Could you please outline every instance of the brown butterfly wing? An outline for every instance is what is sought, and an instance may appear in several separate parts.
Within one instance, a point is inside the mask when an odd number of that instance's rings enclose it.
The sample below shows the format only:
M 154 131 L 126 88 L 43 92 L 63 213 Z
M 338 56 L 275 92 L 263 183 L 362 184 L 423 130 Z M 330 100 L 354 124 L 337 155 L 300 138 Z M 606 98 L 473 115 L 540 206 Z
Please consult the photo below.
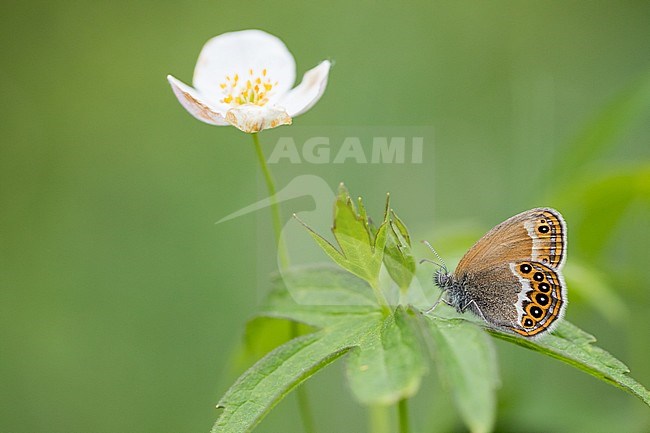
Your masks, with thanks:
M 458 264 L 455 274 L 462 274 L 465 269 L 469 268 L 475 271 L 490 268 L 500 263 L 526 260 L 538 262 L 554 269 L 561 269 L 566 257 L 566 226 L 564 220 L 559 212 L 550 208 L 536 208 L 521 213 L 512 217 L 495 227 L 482 237 L 464 256 Z
M 513 272 L 519 280 L 523 288 L 519 294 L 519 298 L 515 306 L 517 310 L 517 322 L 508 328 L 524 336 L 533 337 L 545 331 L 551 331 L 563 315 L 566 308 L 567 299 L 566 294 L 566 286 L 560 272 L 537 262 L 520 262 L 510 265 Z

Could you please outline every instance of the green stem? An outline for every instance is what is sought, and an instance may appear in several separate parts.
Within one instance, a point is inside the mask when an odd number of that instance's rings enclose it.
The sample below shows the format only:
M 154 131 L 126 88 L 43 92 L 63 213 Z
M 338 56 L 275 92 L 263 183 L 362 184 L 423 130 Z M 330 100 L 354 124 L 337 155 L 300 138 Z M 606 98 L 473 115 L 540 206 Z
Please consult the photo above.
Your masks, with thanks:
M 307 433 L 315 433 L 316 430 L 308 394 L 307 395 L 306 384 L 303 384 L 296 389 L 298 404 L 304 432 Z M 291 322 L 291 338 L 296 338 L 300 335 L 297 322 Z
M 276 190 L 273 178 L 263 153 L 259 140 L 258 133 L 253 133 L 252 136 L 256 152 L 262 171 L 264 175 L 267 187 L 270 197 L 274 231 L 277 242 L 278 250 L 278 255 L 281 267 L 286 269 L 289 265 L 289 258 L 282 234 L 282 222 L 280 208 L 276 198 Z
M 259 140 L 258 133 L 253 133 L 252 136 L 258 160 L 265 178 L 268 191 L 270 197 L 274 231 L 278 248 L 278 255 L 281 268 L 286 269 L 289 265 L 289 257 L 282 233 L 282 223 L 280 207 L 276 197 L 276 192 L 275 183 L 263 153 Z M 315 428 L 308 396 L 304 385 L 296 389 L 299 410 L 305 433 L 315 433 Z M 291 326 L 292 339 L 299 336 L 298 324 L 292 321 Z
M 369 432 L 374 433 L 390 433 L 390 417 L 388 412 L 385 406 L 379 405 L 374 405 L 369 408 Z
M 410 429 L 409 425 L 408 404 L 408 399 L 403 397 L 398 403 L 399 430 L 400 433 L 409 433 Z

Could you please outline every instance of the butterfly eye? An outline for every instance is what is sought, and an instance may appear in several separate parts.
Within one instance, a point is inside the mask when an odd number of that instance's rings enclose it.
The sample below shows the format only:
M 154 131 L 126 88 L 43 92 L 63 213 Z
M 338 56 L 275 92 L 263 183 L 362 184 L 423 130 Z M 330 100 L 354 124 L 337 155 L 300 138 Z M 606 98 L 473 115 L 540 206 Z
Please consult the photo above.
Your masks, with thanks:
M 545 283 L 541 283 L 538 285 L 538 289 L 543 292 L 547 292 L 551 289 L 550 288 L 549 284 Z
M 525 274 L 528 274 L 532 269 L 531 265 L 527 264 L 522 264 L 520 267 L 520 271 Z
M 523 326 L 527 328 L 533 327 L 534 323 L 530 318 L 526 318 L 523 322 Z
M 543 225 L 538 227 L 538 231 L 543 234 L 548 233 L 550 229 L 549 226 L 545 225 Z
M 544 280 L 544 275 L 540 272 L 536 272 L 533 277 L 534 280 L 540 282 Z

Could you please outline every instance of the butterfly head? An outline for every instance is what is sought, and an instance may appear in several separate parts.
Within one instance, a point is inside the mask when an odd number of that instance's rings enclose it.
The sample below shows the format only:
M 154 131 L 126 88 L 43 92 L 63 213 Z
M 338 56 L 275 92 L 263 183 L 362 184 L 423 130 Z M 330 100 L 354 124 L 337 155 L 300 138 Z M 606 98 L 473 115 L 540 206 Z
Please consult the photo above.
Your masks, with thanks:
M 434 273 L 434 282 L 443 292 L 449 290 L 454 284 L 452 275 L 450 275 L 445 267 L 441 267 Z

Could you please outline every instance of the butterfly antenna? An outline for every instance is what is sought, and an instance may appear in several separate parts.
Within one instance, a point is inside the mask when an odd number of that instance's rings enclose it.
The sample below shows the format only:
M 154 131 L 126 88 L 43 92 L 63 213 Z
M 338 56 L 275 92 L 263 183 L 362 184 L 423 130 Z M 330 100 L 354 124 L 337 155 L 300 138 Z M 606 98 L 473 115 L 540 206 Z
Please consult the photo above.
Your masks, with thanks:
M 443 268 L 443 265 L 433 260 L 426 258 L 424 258 L 419 261 L 419 264 L 425 263 L 425 262 L 433 264 L 441 268 Z
M 433 263 L 437 265 L 443 269 L 446 274 L 448 271 L 446 264 L 442 258 L 432 246 L 428 241 L 424 240 L 421 242 L 426 245 L 433 253 L 440 262 L 441 264 L 437 263 L 437 262 L 426 259 L 421 260 L 421 264 L 424 260 L 425 261 Z
M 440 262 L 441 263 L 428 259 L 423 259 L 419 262 L 421 263 L 425 261 L 435 264 L 440 267 L 440 268 L 444 273 L 448 273 L 448 270 L 446 264 L 442 258 L 432 246 L 428 241 L 424 240 L 422 242 L 428 247 Z M 423 313 L 425 314 L 429 314 L 438 306 L 441 301 L 445 301 L 443 297 L 445 291 L 446 290 L 442 289 L 437 299 L 434 303 L 428 310 Z

